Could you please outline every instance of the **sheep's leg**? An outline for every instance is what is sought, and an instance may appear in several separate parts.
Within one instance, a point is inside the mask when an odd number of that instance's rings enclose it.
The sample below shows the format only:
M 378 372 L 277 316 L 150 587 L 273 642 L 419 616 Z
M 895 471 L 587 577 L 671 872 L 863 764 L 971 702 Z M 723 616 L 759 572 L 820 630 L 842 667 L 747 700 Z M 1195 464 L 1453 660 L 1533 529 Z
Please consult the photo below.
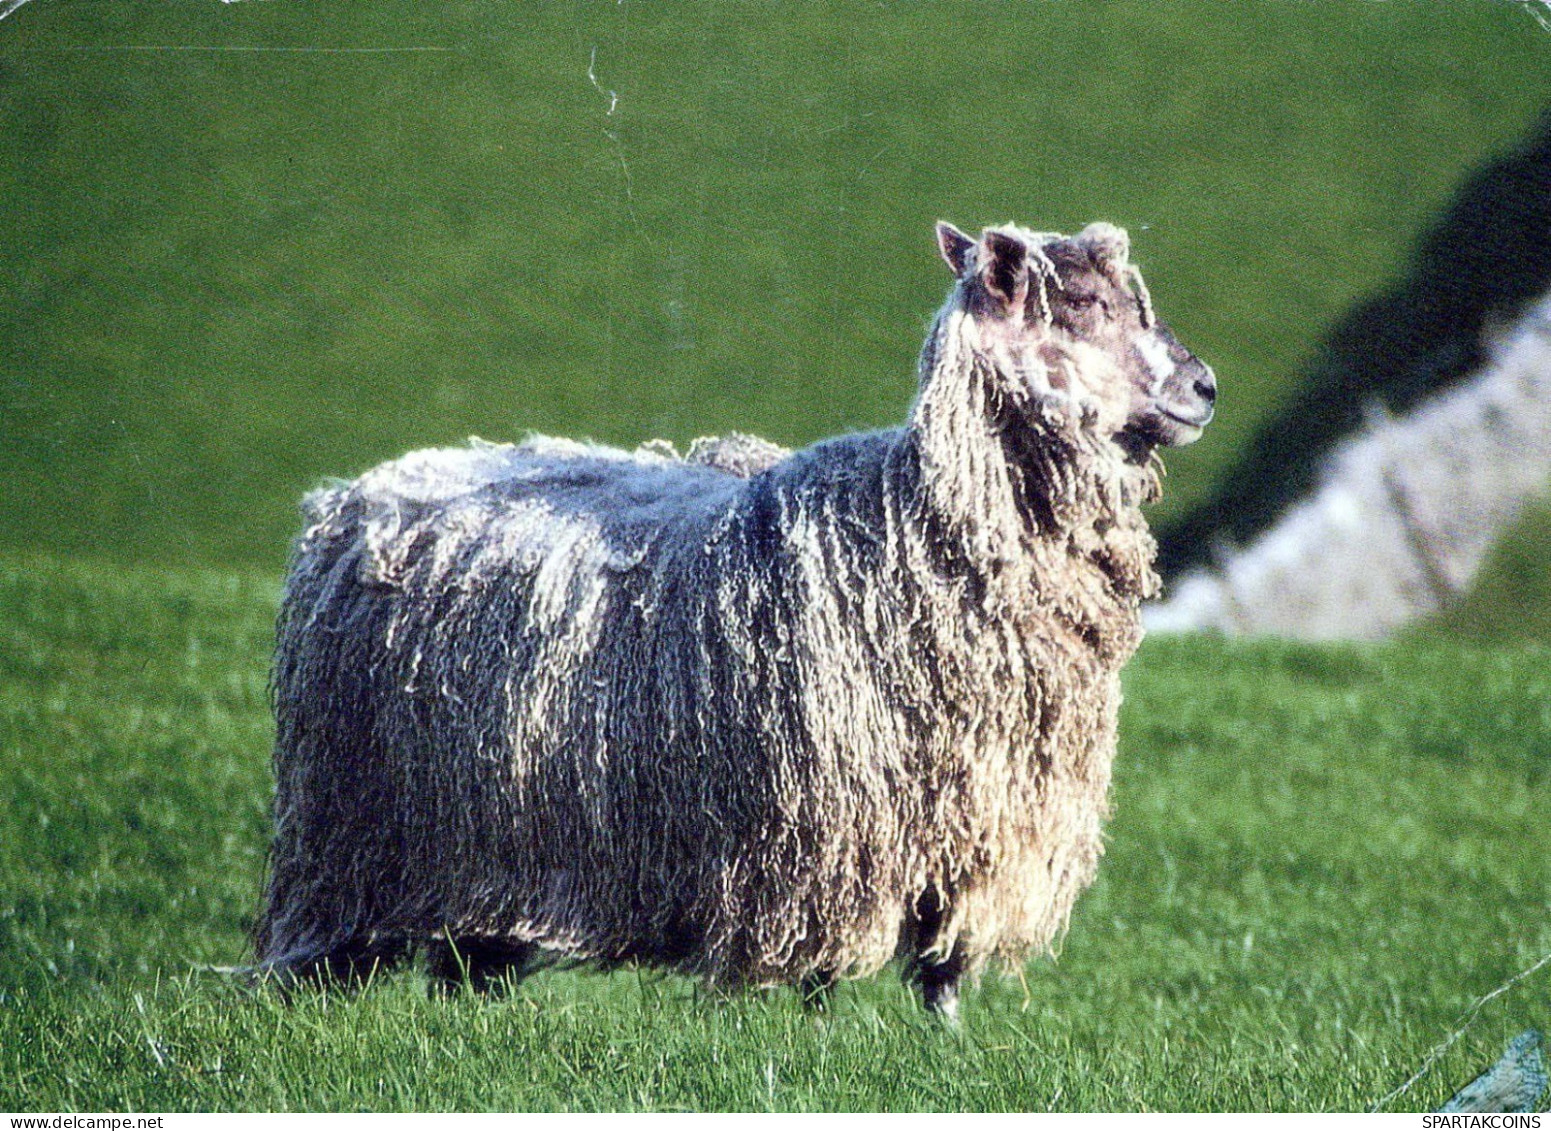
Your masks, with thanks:
M 464 985 L 481 994 L 491 994 L 520 979 L 531 970 L 537 950 L 534 944 L 506 939 L 471 936 L 435 940 L 428 947 L 428 969 L 434 991 L 449 993 Z
M 378 973 L 385 973 L 403 961 L 410 951 L 405 940 L 385 938 L 355 939 L 320 955 L 280 962 L 270 967 L 284 991 L 306 983 L 321 986 L 337 985 L 352 990 L 361 989 Z
M 950 1022 L 957 1021 L 959 989 L 965 966 L 962 952 L 957 948 L 942 962 L 929 962 L 923 959 L 917 959 L 916 976 L 925 1008 Z
M 834 970 L 818 970 L 804 976 L 798 986 L 798 991 L 805 1008 L 818 1012 L 827 1011 L 837 979 Z
M 930 888 L 917 900 L 915 931 L 915 954 L 907 971 L 907 977 L 919 986 L 924 1008 L 950 1022 L 957 1021 L 959 987 L 966 965 L 963 949 L 957 943 L 945 957 L 932 957 L 942 925 L 947 916 L 947 906 L 941 894 L 934 888 Z

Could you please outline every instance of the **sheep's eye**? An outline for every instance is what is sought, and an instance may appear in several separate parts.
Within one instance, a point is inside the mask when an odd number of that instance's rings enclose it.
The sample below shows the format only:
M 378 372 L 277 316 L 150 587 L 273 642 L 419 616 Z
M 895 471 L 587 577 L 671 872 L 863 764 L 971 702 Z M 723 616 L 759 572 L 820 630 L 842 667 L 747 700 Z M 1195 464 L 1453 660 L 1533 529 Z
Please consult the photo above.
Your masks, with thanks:
M 1107 303 L 1100 295 L 1091 293 L 1069 293 L 1067 297 L 1071 305 L 1077 309 L 1084 310 L 1097 306 L 1107 309 Z

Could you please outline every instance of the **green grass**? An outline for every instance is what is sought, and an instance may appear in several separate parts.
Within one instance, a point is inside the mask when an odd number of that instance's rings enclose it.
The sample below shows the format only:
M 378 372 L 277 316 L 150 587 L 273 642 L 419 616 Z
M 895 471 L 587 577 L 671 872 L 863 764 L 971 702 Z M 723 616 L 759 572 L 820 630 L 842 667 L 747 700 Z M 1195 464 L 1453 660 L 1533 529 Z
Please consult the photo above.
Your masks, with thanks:
M 1480 642 L 1536 640 L 1551 643 L 1551 505 L 1549 497 L 1533 504 L 1505 531 L 1482 564 L 1467 593 L 1430 622 L 1418 627 L 1419 633 L 1449 635 Z
M 217 572 L 158 572 L 13 556 L 0 558 L 0 910 L 0 1110 L 641 1108 L 858 1109 L 1360 1109 L 1405 1079 L 1471 1003 L 1551 949 L 1551 653 L 1532 644 L 1478 649 L 1441 637 L 1381 648 L 1328 648 L 1184 638 L 1150 640 L 1130 670 L 1109 851 L 1096 886 L 1082 899 L 1059 960 L 1030 963 L 1026 998 L 1017 978 L 990 978 L 967 997 L 961 1035 L 926 1022 L 892 975 L 843 986 L 823 1020 L 804 1015 L 788 991 L 709 999 L 676 977 L 555 973 L 535 976 L 509 1002 L 430 1001 L 416 973 L 383 980 L 355 1000 L 307 994 L 290 1007 L 205 968 L 244 960 L 244 931 L 258 899 L 267 833 L 269 719 L 264 684 L 276 591 L 270 580 Z M 1450 1054 L 1398 1107 L 1434 1106 L 1524 1027 L 1551 1025 L 1551 972 L 1543 971 L 1489 1005 Z
M 1545 511 L 1529 515 L 1462 608 L 1398 646 L 1346 650 L 1198 639 L 1149 641 L 1130 674 L 1109 855 L 1060 955 L 971 993 L 961 1036 L 925 1022 L 892 976 L 844 986 L 824 1020 L 804 1015 L 789 992 L 709 999 L 674 977 L 546 973 L 505 1004 L 429 1000 L 417 975 L 285 1006 L 208 969 L 242 962 L 268 839 L 268 663 L 278 568 L 304 487 L 418 446 L 541 430 L 623 443 L 744 428 L 790 444 L 902 418 L 920 335 L 947 282 L 929 244 L 933 219 L 1074 227 L 1099 216 L 1130 226 L 1162 314 L 1222 376 L 1222 415 L 1200 446 L 1173 456 L 1163 519 L 1204 496 L 1336 315 L 1402 273 L 1411 243 L 1469 169 L 1518 142 L 1551 90 L 1551 35 L 1506 0 L 945 3 L 505 5 L 483 0 L 207 4 L 30 3 L 0 24 L 0 465 L 11 502 L 0 513 L 0 1109 L 489 1108 L 1362 1108 L 1405 1078 L 1471 1003 L 1551 949 L 1551 652 L 1515 637 L 1551 638 Z M 1551 1026 L 1551 975 L 1543 972 L 1494 1002 L 1402 1106 L 1431 1106 L 1526 1025 Z M 315 48 L 453 48 L 353 55 Z
M 1511 1 L 1035 0 L 1019 4 L 733 3 L 513 5 L 480 0 L 212 4 L 61 0 L 28 4 L 0 25 L 0 476 L 28 505 L 0 508 L 0 545 L 119 560 L 279 567 L 302 489 L 418 446 L 538 430 L 624 443 L 741 428 L 790 444 L 902 418 L 923 330 L 948 281 L 931 247 L 931 222 L 1023 222 L 1067 230 L 1100 216 L 1129 226 L 1162 314 L 1222 376 L 1222 412 L 1202 445 L 1173 459 L 1166 516 L 1202 498 L 1339 313 L 1402 274 L 1413 242 L 1467 171 L 1520 141 L 1551 91 L 1551 35 Z M 332 47 L 451 49 L 341 55 Z

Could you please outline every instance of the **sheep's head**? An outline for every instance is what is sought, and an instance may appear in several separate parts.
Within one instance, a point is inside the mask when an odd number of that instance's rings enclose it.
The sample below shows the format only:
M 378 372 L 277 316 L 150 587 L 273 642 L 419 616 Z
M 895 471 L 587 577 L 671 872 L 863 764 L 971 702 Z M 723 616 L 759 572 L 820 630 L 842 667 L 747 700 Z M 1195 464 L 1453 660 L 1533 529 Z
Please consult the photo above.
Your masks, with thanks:
M 1213 371 L 1189 352 L 1155 316 L 1139 271 L 1129 261 L 1129 240 L 1123 229 L 1095 222 L 1073 237 L 1031 232 L 1014 226 L 987 228 L 977 241 L 944 221 L 936 226 L 940 252 L 962 285 L 964 303 L 978 330 L 979 347 L 1017 400 L 1041 405 L 1055 399 L 1078 407 L 1121 443 L 1146 447 L 1194 442 L 1213 415 L 1216 387 Z

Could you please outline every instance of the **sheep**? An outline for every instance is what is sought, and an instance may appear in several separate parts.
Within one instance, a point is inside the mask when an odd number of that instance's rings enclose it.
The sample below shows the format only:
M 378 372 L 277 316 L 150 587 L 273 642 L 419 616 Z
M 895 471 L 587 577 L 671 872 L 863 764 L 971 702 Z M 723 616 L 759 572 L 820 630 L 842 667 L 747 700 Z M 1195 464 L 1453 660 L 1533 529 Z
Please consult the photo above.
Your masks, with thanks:
M 956 281 L 923 346 L 918 394 L 903 427 L 830 439 L 794 454 L 750 436 L 698 443 L 686 460 L 658 441 L 631 452 L 552 438 L 416 452 L 309 496 L 282 603 L 273 686 L 276 714 L 274 837 L 265 905 L 253 936 L 257 968 L 283 978 L 353 979 L 425 947 L 434 978 L 488 987 L 545 959 L 675 969 L 717 987 L 790 985 L 819 1000 L 836 979 L 868 976 L 898 956 L 927 1008 L 952 1017 L 961 985 L 993 960 L 1017 961 L 1053 943 L 1096 868 L 1116 737 L 1120 668 L 1140 643 L 1139 602 L 1157 591 L 1153 543 L 1139 508 L 1159 494 L 1158 447 L 1192 442 L 1213 414 L 1216 378 L 1156 319 L 1123 230 L 1099 222 L 1071 238 L 1002 225 L 973 238 L 943 222 L 937 244 Z

